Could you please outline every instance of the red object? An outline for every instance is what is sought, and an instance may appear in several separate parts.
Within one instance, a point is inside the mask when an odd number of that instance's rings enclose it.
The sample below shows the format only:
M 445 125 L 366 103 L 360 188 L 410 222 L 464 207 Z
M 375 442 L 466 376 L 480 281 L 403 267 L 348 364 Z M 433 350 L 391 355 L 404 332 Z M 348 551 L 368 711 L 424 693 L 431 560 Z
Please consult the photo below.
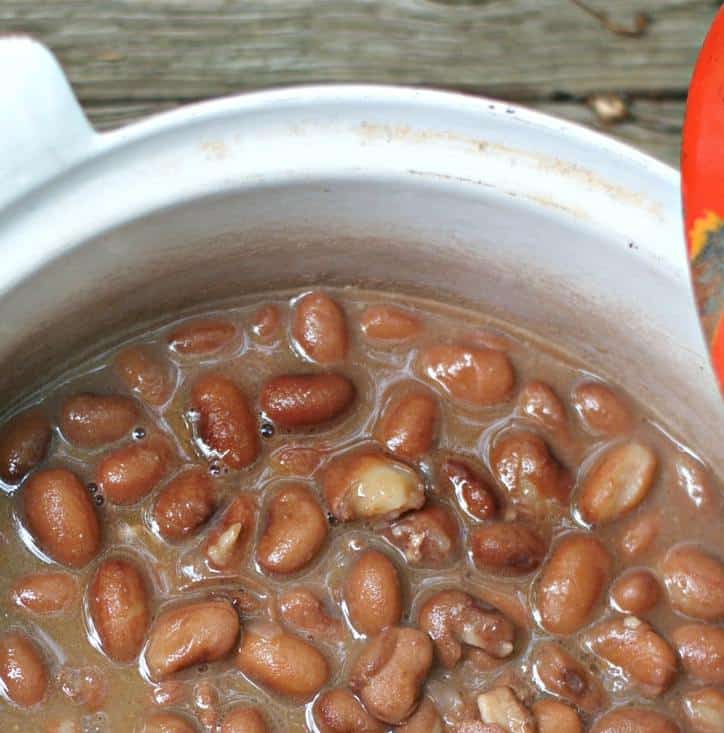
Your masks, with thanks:
M 695 68 L 689 91 L 684 129 L 682 157 L 683 197 L 687 244 L 695 293 L 702 323 L 720 386 L 724 390 L 724 9 L 720 9 L 706 38 Z

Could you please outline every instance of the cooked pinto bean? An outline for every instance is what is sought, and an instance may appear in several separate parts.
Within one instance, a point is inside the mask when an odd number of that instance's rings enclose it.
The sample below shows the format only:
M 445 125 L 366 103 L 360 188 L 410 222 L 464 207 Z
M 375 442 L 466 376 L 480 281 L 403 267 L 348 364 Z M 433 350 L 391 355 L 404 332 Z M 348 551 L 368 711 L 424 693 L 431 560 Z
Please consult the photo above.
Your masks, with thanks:
M 18 577 L 12 585 L 10 591 L 10 598 L 15 605 L 37 614 L 45 615 L 68 611 L 78 599 L 78 583 L 72 575 L 64 572 L 37 572 Z
M 220 733 L 270 733 L 263 714 L 257 708 L 244 706 L 237 706 L 226 714 L 221 725 L 221 729 Z
M 405 309 L 389 305 L 368 306 L 359 318 L 362 331 L 367 338 L 373 341 L 398 342 L 409 340 L 418 335 L 422 330 L 423 326 L 420 319 Z
M 477 702 L 482 722 L 486 724 L 497 725 L 504 731 L 511 733 L 537 733 L 537 726 L 534 718 L 530 711 L 522 704 L 510 687 L 500 686 L 477 696 Z
M 147 585 L 135 564 L 122 558 L 105 560 L 98 568 L 90 585 L 88 599 L 90 616 L 104 652 L 113 660 L 119 662 L 129 662 L 137 657 L 141 649 L 151 617 Z
M 616 609 L 622 612 L 638 616 L 644 615 L 653 609 L 659 602 L 661 595 L 659 583 L 653 573 L 645 569 L 626 571 L 616 580 L 611 589 L 610 594 L 612 603 Z
M 239 634 L 239 618 L 231 604 L 225 601 L 215 600 L 191 603 L 164 611 L 154 622 L 150 630 L 144 656 L 151 680 L 161 680 L 176 672 L 197 664 L 216 661 L 231 653 Z
M 189 722 L 187 718 L 175 713 L 165 712 L 159 712 L 151 715 L 145 722 L 140 733 L 196 733 L 197 728 Z
M 682 707 L 688 723 L 693 733 L 721 733 L 724 729 L 724 691 L 717 688 L 709 687 L 691 691 L 684 695 L 682 699 Z
M 288 428 L 315 426 L 329 421 L 339 416 L 349 408 L 355 398 L 355 388 L 351 381 L 342 375 L 334 374 L 310 374 L 308 375 L 288 375 L 276 377 L 266 382 L 262 389 L 260 400 L 262 409 L 269 419 L 281 427 Z
M 518 398 L 518 409 L 522 415 L 535 421 L 548 430 L 557 431 L 566 424 L 566 416 L 565 409 L 560 399 L 549 385 L 540 381 L 531 381 L 521 391 Z
M 314 718 L 320 733 L 385 733 L 385 727 L 371 715 L 351 692 L 345 689 L 335 689 L 322 694 L 314 705 Z
M 395 388 L 385 408 L 374 434 L 377 440 L 383 444 L 389 452 L 400 458 L 415 461 L 430 451 L 435 441 L 440 412 L 437 398 L 429 389 L 416 385 L 402 384 Z
M 168 401 L 174 389 L 176 378 L 171 364 L 163 362 L 149 346 L 131 346 L 124 349 L 117 354 L 114 365 L 116 372 L 128 390 L 132 391 L 136 395 L 144 402 L 155 407 L 159 407 Z
M 717 512 L 720 504 L 720 497 L 712 481 L 711 475 L 703 465 L 689 454 L 682 453 L 677 456 L 674 466 L 677 485 L 688 498 L 694 507 L 703 511 Z
M 348 336 L 346 318 L 343 310 L 334 300 L 324 293 L 317 291 L 303 296 L 296 304 L 292 326 L 292 334 L 298 348 L 305 357 L 314 362 L 325 365 L 342 361 L 346 356 L 348 345 Z
M 125 396 L 82 393 L 67 398 L 61 407 L 60 427 L 63 434 L 69 442 L 81 448 L 93 449 L 117 441 L 129 433 L 139 418 L 139 410 L 134 400 Z
M 632 418 L 630 410 L 621 397 L 614 392 L 611 388 L 599 382 L 584 382 L 576 387 L 572 396 L 573 404 L 580 417 L 582 422 L 586 429 L 595 435 L 601 435 L 610 436 L 627 432 L 632 426 Z
M 684 667 L 688 673 L 706 683 L 713 684 L 724 684 L 724 629 L 706 624 L 688 624 L 673 630 L 672 639 Z
M 284 446 L 272 454 L 269 459 L 270 463 L 277 473 L 284 475 L 305 478 L 312 476 L 321 464 L 325 456 L 324 452 L 318 449 L 296 445 Z
M 590 644 L 592 651 L 612 665 L 622 670 L 629 680 L 642 695 L 649 697 L 656 697 L 666 691 L 673 683 L 677 670 L 677 663 L 675 655 L 669 644 L 646 623 L 632 616 L 601 622 L 591 631 Z
M 326 500 L 334 517 L 340 521 L 376 518 L 395 518 L 406 511 L 421 507 L 425 500 L 424 486 L 418 474 L 405 464 L 369 449 L 361 449 L 334 458 L 323 471 L 322 484 Z
M 205 554 L 210 564 L 218 569 L 229 568 L 239 557 L 252 538 L 256 524 L 257 508 L 255 499 L 250 494 L 240 494 L 232 502 L 226 510 L 220 523 L 212 530 L 205 543 Z
M 386 627 L 396 625 L 400 621 L 402 614 L 402 591 L 397 569 L 387 556 L 377 550 L 367 550 L 358 557 L 349 571 L 344 587 L 344 595 L 351 622 L 358 631 L 369 636 L 375 635 Z
M 131 505 L 148 495 L 166 474 L 171 457 L 171 448 L 165 438 L 158 436 L 152 436 L 148 440 L 120 448 L 103 457 L 96 470 L 96 483 L 110 503 L 122 505 Z
M 438 712 L 434 705 L 429 698 L 424 698 L 415 713 L 409 718 L 407 722 L 395 728 L 396 733 L 443 733 L 442 721 Z
M 583 481 L 578 502 L 580 512 L 583 519 L 593 525 L 606 523 L 616 520 L 635 509 L 648 495 L 653 485 L 657 468 L 657 459 L 655 453 L 647 446 L 634 442 L 630 442 L 617 445 L 606 451 L 589 472 Z
M 520 522 L 496 522 L 472 528 L 470 535 L 472 557 L 477 567 L 484 571 L 510 575 L 524 575 L 536 569 L 544 559 L 547 549 L 547 544 L 535 530 Z
M 309 700 L 326 684 L 330 675 L 329 666 L 325 658 L 314 646 L 300 638 L 286 632 L 277 624 L 269 622 L 259 621 L 251 624 L 245 630 L 240 648 L 236 658 L 236 665 L 242 672 L 255 682 L 271 692 L 302 702 Z
M 23 489 L 23 509 L 28 529 L 41 549 L 57 562 L 76 568 L 84 566 L 98 553 L 101 543 L 101 529 L 92 501 L 85 487 L 74 473 L 66 469 L 49 469 L 40 471 L 30 476 Z
M 231 346 L 237 338 L 236 328 L 232 322 L 223 318 L 203 318 L 184 322 L 175 327 L 168 336 L 167 342 L 172 351 L 185 356 L 202 356 L 216 353 Z
M 322 547 L 328 533 L 328 523 L 320 505 L 315 496 L 307 486 L 300 484 L 293 484 L 284 487 L 274 496 L 268 507 L 267 523 L 257 549 L 257 559 L 262 568 L 270 573 L 289 574 L 299 571 L 314 560 Z
M 583 727 L 578 713 L 570 706 L 552 699 L 544 699 L 533 704 L 532 709 L 538 728 L 538 733 L 583 733 Z
M 73 703 L 83 706 L 86 710 L 93 711 L 100 710 L 107 701 L 108 691 L 108 683 L 105 675 L 99 668 L 91 666 L 76 668 L 65 665 L 59 671 L 55 679 L 57 685 L 63 694 Z
M 193 533 L 210 518 L 216 508 L 216 491 L 212 480 L 202 468 L 192 468 L 183 471 L 170 481 L 159 494 L 154 510 L 154 518 L 161 536 L 169 540 L 179 540 Z
M 43 409 L 35 407 L 18 414 L 5 424 L 0 431 L 0 478 L 8 484 L 17 484 L 34 468 L 45 459 L 52 439 L 52 429 L 49 419 Z
M 34 706 L 41 702 L 45 696 L 49 683 L 49 675 L 44 657 L 40 649 L 34 641 L 23 632 L 15 631 L 9 631 L 0 636 L 0 689 L 12 702 L 21 707 L 26 708 Z
M 443 462 L 438 475 L 438 490 L 445 494 L 453 493 L 457 498 L 459 505 L 472 517 L 482 520 L 494 518 L 498 514 L 499 503 L 494 490 L 478 471 L 474 470 L 467 462 L 456 458 L 447 458 Z
M 354 664 L 351 673 L 349 683 L 353 691 L 358 693 L 363 703 L 373 716 L 386 723 L 398 724 L 408 719 L 418 706 L 424 682 L 432 665 L 433 657 L 432 643 L 427 635 L 415 629 L 399 627 L 386 628 L 379 636 L 368 643 Z
M 438 345 L 426 349 L 421 353 L 418 366 L 421 374 L 429 380 L 438 385 L 453 398 L 476 407 L 487 407 L 507 401 L 511 394 L 515 379 L 513 369 L 508 356 L 501 351 L 487 348 L 470 348 L 460 345 Z
M 331 617 L 321 601 L 310 590 L 302 588 L 297 588 L 286 591 L 278 598 L 277 607 L 280 618 L 288 625 L 303 632 L 314 640 L 339 641 L 343 639 L 345 635 L 344 623 L 339 619 Z
M 280 334 L 282 322 L 282 313 L 280 308 L 274 304 L 267 304 L 259 307 L 254 313 L 249 324 L 252 333 L 258 342 L 268 344 L 274 342 Z
M 427 503 L 422 509 L 410 512 L 390 525 L 383 533 L 391 542 L 403 552 L 409 564 L 438 567 L 448 563 L 457 555 L 460 527 L 452 512 L 440 504 Z
M 597 720 L 591 729 L 591 733 L 680 733 L 679 727 L 669 718 L 653 710 L 629 706 L 612 710 Z
M 619 546 L 622 553 L 630 558 L 637 558 L 646 553 L 655 544 L 661 529 L 661 517 L 658 511 L 654 511 L 638 515 L 630 522 L 621 535 Z
M 513 625 L 498 612 L 485 611 L 479 608 L 472 596 L 459 591 L 443 591 L 435 594 L 427 600 L 420 610 L 419 627 L 428 634 L 434 643 L 437 655 L 441 663 L 448 668 L 454 667 L 462 657 L 464 646 L 470 646 L 481 650 L 496 659 L 502 659 L 510 656 L 514 649 L 515 633 Z
M 693 617 L 710 621 L 720 621 L 724 619 L 724 562 L 693 544 L 679 544 L 669 550 L 662 564 L 665 584 L 671 604 L 676 610 Z

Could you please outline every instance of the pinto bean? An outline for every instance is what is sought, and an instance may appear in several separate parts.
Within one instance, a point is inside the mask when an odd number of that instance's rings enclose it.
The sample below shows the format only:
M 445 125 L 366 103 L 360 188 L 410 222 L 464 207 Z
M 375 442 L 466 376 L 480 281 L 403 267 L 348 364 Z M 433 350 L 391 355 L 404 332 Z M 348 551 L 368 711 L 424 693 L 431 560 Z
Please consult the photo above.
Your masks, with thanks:
M 671 637 L 685 670 L 692 676 L 706 683 L 713 684 L 724 684 L 724 629 L 706 624 L 696 623 L 686 625 L 676 628 Z
M 357 698 L 347 689 L 335 689 L 322 694 L 314 705 L 314 718 L 320 733 L 385 733 L 385 727 L 371 715 L 367 711 Z
M 650 709 L 631 706 L 617 708 L 607 713 L 596 721 L 592 728 L 590 733 L 680 733 L 680 729 L 671 719 L 660 713 Z
M 484 520 L 495 518 L 499 510 L 499 502 L 489 482 L 466 462 L 455 458 L 447 458 L 443 462 L 438 475 L 438 490 L 445 494 L 453 493 L 457 498 L 459 504 L 463 510 L 476 519 Z
M 76 568 L 83 567 L 98 553 L 101 543 L 101 528 L 91 499 L 85 487 L 74 473 L 66 469 L 46 469 L 33 474 L 25 484 L 22 495 L 24 515 L 28 529 L 41 549 L 59 563 Z
M 216 491 L 212 480 L 202 468 L 191 468 L 183 471 L 170 481 L 159 494 L 154 509 L 154 518 L 160 534 L 167 540 L 179 540 L 193 533 L 210 518 L 216 508 Z
M 570 706 L 558 701 L 550 699 L 540 700 L 533 704 L 532 709 L 538 728 L 538 733 L 583 733 L 583 727 L 578 713 Z
M 237 340 L 237 330 L 232 322 L 224 318 L 215 317 L 196 319 L 183 322 L 174 328 L 168 336 L 167 343 L 172 351 L 183 356 L 203 356 L 213 354 L 230 347 Z
M 513 625 L 498 612 L 485 611 L 479 608 L 472 596 L 459 591 L 443 591 L 435 594 L 428 599 L 420 610 L 419 627 L 428 634 L 434 643 L 437 656 L 444 667 L 451 669 L 459 662 L 463 655 L 464 646 L 479 649 L 495 659 L 503 659 L 510 656 L 514 651 L 515 631 Z
M 580 493 L 578 504 L 582 518 L 590 524 L 597 525 L 614 521 L 627 514 L 641 504 L 648 495 L 656 478 L 657 460 L 655 453 L 647 446 L 633 441 L 616 445 L 606 451 L 584 478 Z
M 153 714 L 147 718 L 141 730 L 141 733 L 196 733 L 197 728 L 189 722 L 187 718 L 175 713 L 165 712 L 159 712 Z
M 22 576 L 14 581 L 10 590 L 10 597 L 14 605 L 18 606 L 34 613 L 42 615 L 67 612 L 76 602 L 79 594 L 77 580 L 71 575 L 64 572 L 55 572 L 49 571 L 32 573 Z
M 9 631 L 0 636 L 0 690 L 15 704 L 24 708 L 33 707 L 42 701 L 46 694 L 49 684 L 49 676 L 44 656 L 37 644 L 23 632 Z
M 221 729 L 220 733 L 269 733 L 269 728 L 263 715 L 257 708 L 246 706 L 237 706 L 226 714 L 221 725 Z
M 217 689 L 209 680 L 203 680 L 195 685 L 193 692 L 193 704 L 200 722 L 207 729 L 216 728 L 218 717 L 219 694 Z
M 661 517 L 658 511 L 654 511 L 638 515 L 630 522 L 621 534 L 619 546 L 622 553 L 630 559 L 637 558 L 646 553 L 656 541 L 661 529 Z
M 134 660 L 140 652 L 151 618 L 147 584 L 135 564 L 122 558 L 106 559 L 99 567 L 89 587 L 89 612 L 103 649 L 110 658 L 118 662 L 128 662 Z
M 682 453 L 677 456 L 674 465 L 677 486 L 696 509 L 708 512 L 718 511 L 720 499 L 717 489 L 713 484 L 710 472 L 698 461 L 689 454 Z
M 571 533 L 564 536 L 555 546 L 540 575 L 536 591 L 537 606 L 542 627 L 554 634 L 571 634 L 585 625 L 589 620 L 594 609 L 601 598 L 610 576 L 613 561 L 608 552 L 598 539 L 584 533 Z
M 358 557 L 349 571 L 344 587 L 344 595 L 351 622 L 358 631 L 368 636 L 376 635 L 384 628 L 398 624 L 402 615 L 402 595 L 400 579 L 395 565 L 382 553 L 376 550 L 367 550 Z
M 724 564 L 721 560 L 695 545 L 683 543 L 670 549 L 666 555 L 662 564 L 665 586 L 672 606 L 678 611 L 689 616 L 709 621 L 720 621 L 724 619 Z
M 431 391 L 418 385 L 402 384 L 393 389 L 393 392 L 375 429 L 374 436 L 392 454 L 400 458 L 412 461 L 416 461 L 431 450 L 435 441 L 437 428 L 440 418 L 440 412 L 437 398 Z
M 331 641 L 339 641 L 345 638 L 345 631 L 343 622 L 339 619 L 331 617 L 320 599 L 309 590 L 302 588 L 295 588 L 285 592 L 278 598 L 277 605 L 279 616 L 288 625 L 303 632 L 310 637 L 316 640 Z
M 348 334 L 345 314 L 340 305 L 322 291 L 307 293 L 296 303 L 292 326 L 292 333 L 297 347 L 306 358 L 319 364 L 327 365 L 342 361 L 346 356 L 348 345 Z
M 349 683 L 352 690 L 358 694 L 365 706 L 374 717 L 386 723 L 398 724 L 408 719 L 417 708 L 421 696 L 423 684 L 430 670 L 433 659 L 432 643 L 427 635 L 416 629 L 400 627 L 389 627 L 368 643 L 352 667 Z
M 274 342 L 280 334 L 282 322 L 282 313 L 280 308 L 274 304 L 267 304 L 259 307 L 254 313 L 250 322 L 250 328 L 253 335 L 257 341 L 264 344 L 268 344 Z
M 69 442 L 80 448 L 94 449 L 117 441 L 130 432 L 139 418 L 139 410 L 134 400 L 128 397 L 119 395 L 104 395 L 88 393 L 80 393 L 66 399 L 61 407 L 60 426 L 62 433 Z
M 537 725 L 532 714 L 521 702 L 510 687 L 500 686 L 477 696 L 477 702 L 482 722 L 486 724 L 497 725 L 504 731 L 511 733 L 537 733 Z
M 659 584 L 654 574 L 645 569 L 627 571 L 619 577 L 612 586 L 610 593 L 612 604 L 619 611 L 637 616 L 643 616 L 654 608 L 658 603 L 661 597 L 661 592 Z
M 543 560 L 547 551 L 547 544 L 537 532 L 522 522 L 496 522 L 472 528 L 470 532 L 471 553 L 476 566 L 481 570 L 498 574 L 515 575 L 524 575 L 536 569 Z
M 682 699 L 682 707 L 688 723 L 693 733 L 721 733 L 724 729 L 724 690 L 712 687 L 689 691 Z
M 255 500 L 250 494 L 240 494 L 231 503 L 226 510 L 221 521 L 210 533 L 205 543 L 205 554 L 210 564 L 217 569 L 227 569 L 238 559 L 250 542 L 256 525 L 257 509 Z
M 106 702 L 108 694 L 108 683 L 105 675 L 99 668 L 91 666 L 75 668 L 66 665 L 61 668 L 56 677 L 56 684 L 64 695 L 72 702 L 78 705 L 82 705 L 86 710 L 96 711 L 102 708 Z
M 52 427 L 44 409 L 34 407 L 16 415 L 0 429 L 0 478 L 8 484 L 17 484 L 34 468 L 44 460 L 48 452 L 52 437 Z
M 357 519 L 386 518 L 393 519 L 406 511 L 419 508 L 425 503 L 424 485 L 417 473 L 407 465 L 367 448 L 346 453 L 333 459 L 327 466 L 322 475 L 322 486 L 327 503 L 334 517 L 340 521 L 349 521 Z
M 355 387 L 349 379 L 339 374 L 310 374 L 308 375 L 288 375 L 275 377 L 265 383 L 262 389 L 260 400 L 262 409 L 271 421 L 284 428 L 306 427 L 319 425 L 338 417 L 349 408 L 355 398 Z
M 460 530 L 459 524 L 450 510 L 439 504 L 428 503 L 421 509 L 407 513 L 384 530 L 383 535 L 402 551 L 410 565 L 417 565 L 439 567 L 448 563 L 457 555 Z
M 420 319 L 410 311 L 402 308 L 390 305 L 376 305 L 366 307 L 360 318 L 360 323 L 363 334 L 371 341 L 400 342 L 412 339 L 422 331 L 423 325 Z
M 115 358 L 114 367 L 117 374 L 127 389 L 133 393 L 142 401 L 154 407 L 159 407 L 167 402 L 170 398 L 176 382 L 176 376 L 171 364 L 163 361 L 150 347 L 141 345 L 127 347 L 120 351 Z
M 599 382 L 584 382 L 574 389 L 572 397 L 573 404 L 585 428 L 591 433 L 595 435 L 611 436 L 624 433 L 630 430 L 633 421 L 630 409 L 621 396 L 616 393 L 609 387 Z
M 643 695 L 649 697 L 657 697 L 667 690 L 673 682 L 677 671 L 677 663 L 675 654 L 667 642 L 652 629 L 650 625 L 633 616 L 629 616 L 599 623 L 591 632 L 590 646 L 594 653 L 624 672 L 630 683 Z
M 423 698 L 416 712 L 409 718 L 407 722 L 395 728 L 396 733 L 443 733 L 442 721 L 438 712 L 435 706 L 429 698 Z
M 187 604 L 164 611 L 155 621 L 150 630 L 144 656 L 150 678 L 155 681 L 162 680 L 177 672 L 197 664 L 216 661 L 230 653 L 235 645 L 239 634 L 239 618 L 231 604 L 220 599 Z
M 324 458 L 324 452 L 318 449 L 299 445 L 287 445 L 272 453 L 269 459 L 271 465 L 277 473 L 288 476 L 307 478 L 313 475 L 321 464 Z
M 166 474 L 172 453 L 168 441 L 160 436 L 151 436 L 148 440 L 119 448 L 102 458 L 96 469 L 96 483 L 110 503 L 121 505 L 131 505 L 148 495 Z
M 572 479 L 570 473 L 556 461 L 545 442 L 538 436 L 531 432 L 520 430 L 512 430 L 497 438 L 491 451 L 490 459 L 493 472 L 497 478 L 506 489 L 515 503 L 527 504 L 541 500 L 552 499 L 561 502 L 567 502 L 572 486 Z
M 328 524 L 324 513 L 316 498 L 309 488 L 302 484 L 293 484 L 284 487 L 274 496 L 268 507 L 267 523 L 257 548 L 257 560 L 264 570 L 271 573 L 286 574 L 295 573 L 310 564 L 316 557 L 324 544 L 328 530 Z
M 535 421 L 545 428 L 552 431 L 560 430 L 566 424 L 566 412 L 561 400 L 549 385 L 541 381 L 531 381 L 521 391 L 518 397 L 518 410 L 522 415 Z
M 515 378 L 510 360 L 504 352 L 488 348 L 470 348 L 460 345 L 437 345 L 423 350 L 418 361 L 418 370 L 426 378 L 440 387 L 447 394 L 456 400 L 477 407 L 487 407 L 505 402 L 509 399 L 513 389 Z
M 231 469 L 240 469 L 254 463 L 260 451 L 260 445 L 256 427 L 256 420 L 243 393 L 233 381 L 219 373 L 209 373 L 198 378 L 193 385 L 191 395 L 191 407 L 198 415 L 198 434 L 205 448 Z
M 328 681 L 330 674 L 329 666 L 325 658 L 313 645 L 298 637 L 284 631 L 280 625 L 264 621 L 257 621 L 247 627 L 236 660 L 237 667 L 253 681 L 269 691 L 289 698 L 300 703 L 311 699 Z

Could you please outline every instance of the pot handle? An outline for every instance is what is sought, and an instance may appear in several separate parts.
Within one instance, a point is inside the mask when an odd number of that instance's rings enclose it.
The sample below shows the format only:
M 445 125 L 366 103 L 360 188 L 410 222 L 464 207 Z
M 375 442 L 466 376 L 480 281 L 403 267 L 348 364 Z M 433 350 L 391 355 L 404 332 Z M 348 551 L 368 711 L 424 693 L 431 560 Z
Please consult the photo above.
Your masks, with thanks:
M 0 37 L 0 96 L 2 111 L 0 124 L 0 210 L 86 157 L 99 137 L 87 121 L 60 66 L 52 54 L 42 45 L 30 38 L 22 36 Z

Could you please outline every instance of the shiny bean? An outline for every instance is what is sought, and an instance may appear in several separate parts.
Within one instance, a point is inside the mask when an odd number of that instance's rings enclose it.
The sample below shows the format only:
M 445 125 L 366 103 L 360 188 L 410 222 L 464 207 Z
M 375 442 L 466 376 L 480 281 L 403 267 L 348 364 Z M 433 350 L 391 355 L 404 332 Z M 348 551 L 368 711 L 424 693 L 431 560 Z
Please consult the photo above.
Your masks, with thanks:
M 175 713 L 165 712 L 160 712 L 153 714 L 146 719 L 140 733 L 196 733 L 197 728 L 189 722 L 187 718 Z
M 662 564 L 665 585 L 671 605 L 680 612 L 689 616 L 709 621 L 724 621 L 724 562 L 696 545 L 685 543 L 677 545 L 669 550 Z
M 471 553 L 476 566 L 482 571 L 508 575 L 524 575 L 536 569 L 543 560 L 547 551 L 547 542 L 533 529 L 522 522 L 495 522 L 472 528 L 470 535 Z
M 695 508 L 707 512 L 714 512 L 719 510 L 720 502 L 720 496 L 712 480 L 710 472 L 698 461 L 689 454 L 682 453 L 677 456 L 674 466 L 677 486 Z
M 383 535 L 402 551 L 408 563 L 413 566 L 440 567 L 451 562 L 458 553 L 458 539 L 460 535 L 460 527 L 453 513 L 442 505 L 428 502 L 422 509 L 410 512 L 397 520 L 383 531 Z
M 212 480 L 202 468 L 191 468 L 183 471 L 171 480 L 158 495 L 153 514 L 159 532 L 166 540 L 179 540 L 195 532 L 210 518 L 216 508 L 216 491 Z
M 77 602 L 79 594 L 78 584 L 75 578 L 68 573 L 47 571 L 31 573 L 17 578 L 13 583 L 10 590 L 10 598 L 14 604 L 31 612 L 42 615 L 67 612 Z
M 328 365 L 342 361 L 346 356 L 348 345 L 348 334 L 345 314 L 340 305 L 323 292 L 316 291 L 305 295 L 296 303 L 292 325 L 292 333 L 297 347 L 306 358 L 319 364 Z
M 281 448 L 273 453 L 268 460 L 277 473 L 282 475 L 306 478 L 312 476 L 321 464 L 325 456 L 324 452 L 318 449 L 299 445 L 288 445 Z
M 611 436 L 627 432 L 631 428 L 633 421 L 630 409 L 621 396 L 616 393 L 609 387 L 599 382 L 584 382 L 576 387 L 572 396 L 572 402 L 585 428 L 594 435 Z
M 548 430 L 557 431 L 566 425 L 566 412 L 561 400 L 549 385 L 541 381 L 531 381 L 521 391 L 518 397 L 518 411 L 524 416 L 533 420 Z
M 693 733 L 722 733 L 724 729 L 724 690 L 711 687 L 690 691 L 682 697 L 682 707 L 688 723 Z
M 648 552 L 655 543 L 661 531 L 661 517 L 658 510 L 637 515 L 626 527 L 621 534 L 619 545 L 621 552 L 630 559 L 638 558 Z
M 175 386 L 176 376 L 171 364 L 164 362 L 149 346 L 129 346 L 118 353 L 114 362 L 115 371 L 128 390 L 135 394 L 140 400 L 154 407 L 159 407 L 169 400 Z
M 229 711 L 224 717 L 221 726 L 220 733 L 269 733 L 269 728 L 263 715 L 256 707 L 238 706 Z
M 273 304 L 267 304 L 259 307 L 254 313 L 250 322 L 250 328 L 253 335 L 258 342 L 265 344 L 273 343 L 278 337 L 280 333 L 282 324 L 282 313 L 279 307 Z
M 396 733 L 443 733 L 443 724 L 439 714 L 435 706 L 429 698 L 424 698 L 415 713 L 403 724 L 395 728 Z
M 35 642 L 23 632 L 9 631 L 0 636 L 0 691 L 15 704 L 25 709 L 39 704 L 45 697 L 49 684 L 49 674 L 43 653 Z
M 708 684 L 724 684 L 724 628 L 698 623 L 677 627 L 672 634 L 672 640 L 684 668 L 688 674 Z
M 591 729 L 591 733 L 680 733 L 679 727 L 668 717 L 651 709 L 626 706 L 612 710 L 597 720 Z
M 360 323 L 363 334 L 371 341 L 394 342 L 400 342 L 412 339 L 422 331 L 423 325 L 419 317 L 405 309 L 390 305 L 375 305 L 366 308 L 360 318 Z
M 279 616 L 285 624 L 305 633 L 305 635 L 315 640 L 330 641 L 341 641 L 345 636 L 345 629 L 342 621 L 330 615 L 320 599 L 310 590 L 303 588 L 295 588 L 287 591 L 278 598 L 277 607 Z
M 552 699 L 544 699 L 533 704 L 532 711 L 538 727 L 538 733 L 583 733 L 583 728 L 581 720 L 577 712 L 570 706 Z
M 610 593 L 612 605 L 619 611 L 636 616 L 643 616 L 654 608 L 658 603 L 661 597 L 661 590 L 655 575 L 646 569 L 639 569 L 626 572 L 617 578 L 612 587 Z
M 490 483 L 477 471 L 470 466 L 466 461 L 455 458 L 446 458 L 441 465 L 438 477 L 438 490 L 445 495 L 452 493 L 456 497 L 461 508 L 476 519 L 483 520 L 495 518 L 499 510 L 499 501 Z
M 348 690 L 340 688 L 326 692 L 319 697 L 314 706 L 314 718 L 320 733 L 385 733 L 385 727 L 370 714 L 356 697 Z
M 34 468 L 44 460 L 48 452 L 52 437 L 52 428 L 49 420 L 43 408 L 34 407 L 16 415 L 0 429 L 0 478 L 8 484 L 17 484 Z
M 185 321 L 174 328 L 168 336 L 167 343 L 172 351 L 183 356 L 206 356 L 230 348 L 235 342 L 237 338 L 236 328 L 232 322 L 226 319 L 213 317 Z
M 65 400 L 61 408 L 60 427 L 63 434 L 68 441 L 77 447 L 93 449 L 117 441 L 129 433 L 139 418 L 139 410 L 134 400 L 126 396 L 80 393 Z

